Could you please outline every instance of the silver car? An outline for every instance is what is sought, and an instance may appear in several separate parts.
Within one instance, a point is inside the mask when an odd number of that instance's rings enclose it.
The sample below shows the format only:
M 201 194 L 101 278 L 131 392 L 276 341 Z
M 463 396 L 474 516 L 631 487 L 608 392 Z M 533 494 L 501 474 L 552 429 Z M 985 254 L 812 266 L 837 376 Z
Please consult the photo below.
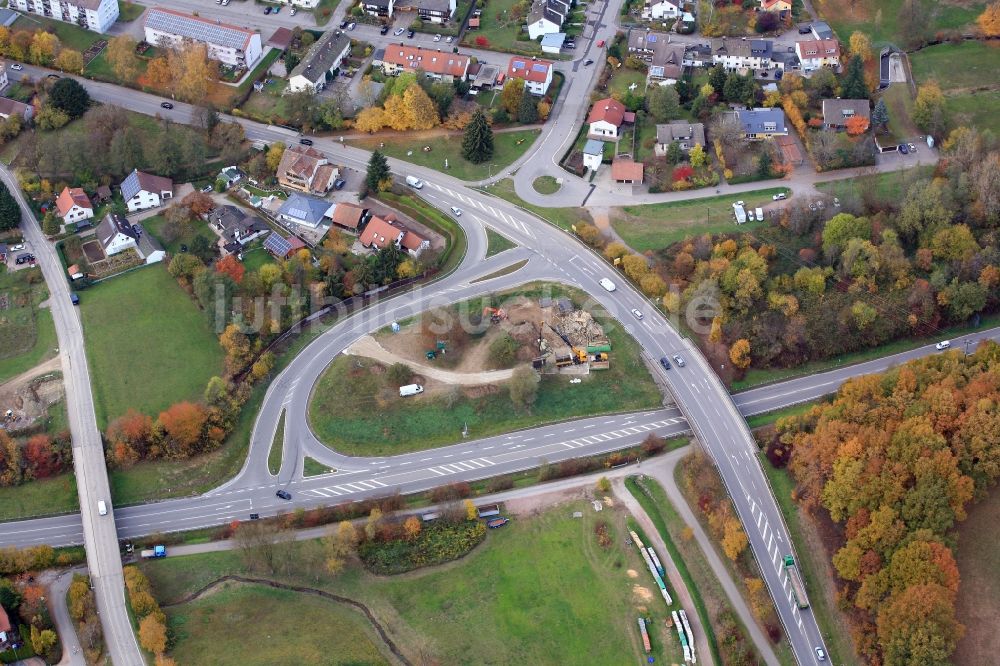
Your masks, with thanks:
M 676 354 L 672 356 L 672 357 L 676 364 L 680 367 L 685 367 L 685 362 L 681 356 L 677 354 Z

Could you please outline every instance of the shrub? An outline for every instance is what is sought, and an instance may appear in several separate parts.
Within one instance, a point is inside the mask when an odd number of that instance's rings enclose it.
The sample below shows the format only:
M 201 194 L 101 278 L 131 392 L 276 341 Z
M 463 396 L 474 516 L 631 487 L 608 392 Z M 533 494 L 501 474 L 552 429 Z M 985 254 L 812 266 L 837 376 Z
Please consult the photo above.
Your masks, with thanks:
M 485 539 L 486 525 L 479 521 L 462 521 L 455 524 L 439 520 L 427 524 L 418 535 L 408 540 L 400 538 L 389 541 L 367 541 L 359 547 L 358 554 L 364 565 L 374 573 L 382 575 L 396 574 L 457 559 L 465 555 Z

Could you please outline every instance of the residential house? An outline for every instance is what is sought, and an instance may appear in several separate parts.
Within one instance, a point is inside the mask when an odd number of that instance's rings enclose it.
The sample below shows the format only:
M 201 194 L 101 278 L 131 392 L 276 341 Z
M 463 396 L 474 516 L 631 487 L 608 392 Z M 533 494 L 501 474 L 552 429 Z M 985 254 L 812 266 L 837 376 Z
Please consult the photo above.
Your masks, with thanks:
M 280 221 L 316 228 L 331 217 L 332 209 L 330 202 L 298 193 L 293 193 L 280 207 L 277 212 L 277 217 Z
M 33 116 L 34 109 L 32 105 L 23 103 L 19 101 L 0 96 L 0 118 L 5 120 L 14 115 L 20 115 L 25 121 L 29 121 Z
M 264 46 L 272 47 L 284 52 L 289 48 L 294 39 L 294 35 L 292 31 L 285 27 L 278 27 L 264 43 Z
M 683 56 L 682 65 L 686 67 L 711 67 L 714 63 L 714 55 L 712 47 L 708 44 L 699 43 L 697 44 L 686 44 Z
M 654 147 L 654 153 L 658 156 L 665 156 L 670 143 L 677 142 L 681 150 L 686 154 L 696 145 L 705 146 L 705 131 L 703 123 L 692 123 L 685 121 L 673 121 L 669 123 L 656 125 L 656 143 Z
M 277 258 L 286 259 L 290 257 L 300 250 L 306 247 L 304 242 L 296 236 L 292 235 L 286 238 L 277 233 L 270 233 L 264 240 L 264 249 Z
M 320 39 L 313 44 L 303 58 L 289 74 L 288 91 L 294 93 L 304 91 L 315 93 L 325 88 L 328 80 L 332 79 L 335 71 L 339 69 L 344 59 L 351 53 L 351 40 L 346 34 L 339 31 L 330 30 L 324 33 Z
M 788 134 L 783 110 L 779 108 L 755 108 L 744 110 L 738 110 L 733 113 L 743 129 L 744 137 L 750 140 L 770 139 L 773 137 Z
M 648 20 L 672 20 L 680 17 L 683 9 L 683 2 L 680 0 L 647 0 L 641 15 L 642 18 Z
M 470 60 L 468 56 L 411 46 L 401 43 L 387 45 L 381 60 L 381 65 L 385 74 L 394 75 L 402 71 L 412 71 L 423 70 L 428 76 L 448 81 L 456 79 L 464 80 L 468 71 Z
M 395 220 L 372 216 L 364 227 L 359 240 L 364 247 L 376 250 L 382 249 L 392 243 L 412 256 L 417 257 L 426 249 L 430 247 L 430 241 L 424 238 L 401 223 Z
M 448 22 L 457 9 L 457 0 L 396 0 L 394 7 L 395 11 L 410 12 L 416 12 L 420 21 L 434 23 L 440 24 Z
M 82 188 L 73 188 L 65 187 L 56 200 L 56 207 L 58 214 L 67 224 L 79 222 L 79 221 L 92 218 L 94 214 L 93 206 L 89 198 Z
M 345 202 L 338 202 L 334 209 L 332 217 L 332 224 L 349 231 L 356 233 L 368 218 L 369 214 L 368 210 L 354 204 Z
M 120 188 L 129 213 L 162 205 L 165 201 L 172 198 L 173 190 L 173 184 L 171 179 L 134 170 L 121 184 Z
M 224 167 L 217 176 L 216 180 L 224 183 L 225 189 L 229 189 L 243 178 L 245 174 L 235 165 Z
M 138 225 L 132 225 L 124 216 L 110 211 L 96 228 L 96 235 L 106 255 L 111 256 L 129 249 L 134 249 L 139 256 L 148 264 L 156 263 L 164 259 L 165 253 L 161 245 Z
M 239 252 L 246 245 L 258 238 L 267 234 L 270 230 L 267 224 L 259 217 L 250 215 L 238 207 L 226 204 L 215 208 L 207 214 L 207 219 L 219 232 L 223 240 L 225 248 L 230 252 Z
M 589 125 L 588 137 L 602 140 L 617 141 L 620 136 L 619 132 L 624 123 L 634 123 L 635 114 L 627 111 L 623 104 L 612 98 L 605 98 L 594 103 L 586 121 Z
M 784 72 L 800 69 L 801 63 L 797 55 L 793 52 L 779 52 L 772 53 L 772 63 L 775 68 Z
M 556 33 L 549 33 L 542 36 L 540 43 L 541 49 L 543 53 L 556 54 L 560 53 L 566 38 L 566 34 L 562 32 L 558 32 Z
M 258 32 L 213 20 L 192 15 L 171 9 L 155 7 L 146 10 L 144 26 L 145 41 L 162 48 L 180 48 L 187 42 L 203 43 L 207 46 L 209 58 L 230 66 L 252 69 L 263 56 L 261 36 Z
M 587 139 L 583 149 L 583 166 L 592 171 L 597 171 L 603 162 L 604 142 L 593 139 Z
M 772 61 L 773 43 L 768 40 L 755 39 L 751 40 L 743 40 L 724 39 L 716 43 L 713 53 L 713 62 L 721 65 L 728 71 L 770 69 L 773 65 Z
M 319 4 L 320 0 L 286 0 L 289 4 L 305 9 L 315 9 Z
M 808 72 L 827 66 L 835 68 L 839 67 L 840 61 L 840 45 L 836 39 L 825 39 L 823 40 L 797 41 L 795 47 L 795 52 L 801 62 L 803 71 Z
M 12 0 L 10 6 L 24 12 L 32 13 L 60 21 L 73 24 L 97 33 L 107 33 L 119 16 L 119 6 L 117 0 Z
M 468 74 L 472 78 L 470 84 L 470 90 L 476 94 L 480 91 L 493 89 L 500 74 L 499 66 L 479 62 L 469 66 Z
M 843 130 L 847 128 L 847 121 L 854 117 L 862 117 L 870 121 L 870 104 L 868 99 L 823 99 L 822 108 L 824 128 L 834 130 Z
M 611 169 L 611 176 L 614 181 L 619 183 L 634 184 L 642 184 L 644 175 L 644 167 L 643 163 L 634 161 L 630 158 L 620 158 L 613 161 Z
M 292 145 L 285 149 L 276 171 L 276 175 L 280 185 L 287 188 L 311 194 L 322 195 L 329 191 L 339 174 L 339 169 L 330 163 L 325 154 L 311 147 L 299 145 Z
M 835 37 L 834 33 L 830 26 L 825 22 L 821 21 L 816 21 L 809 26 L 812 34 L 816 40 L 823 40 L 834 39 Z
M 535 40 L 547 34 L 562 32 L 562 27 L 570 13 L 570 2 L 566 0 L 534 0 L 527 16 L 527 31 L 530 39 Z
M 529 60 L 520 56 L 515 56 L 510 59 L 506 73 L 508 78 L 516 78 L 524 80 L 524 90 L 540 97 L 546 93 L 552 81 L 553 75 L 553 63 L 545 60 Z
M 790 14 L 792 7 L 790 0 L 759 0 L 760 4 L 760 10 L 767 12 L 774 12 L 778 13 L 780 17 L 784 18 Z
M 634 56 L 647 63 L 647 84 L 672 85 L 680 79 L 683 73 L 684 61 L 684 47 L 670 44 L 669 36 L 663 33 L 634 31 L 628 42 L 628 49 L 629 55 Z
M 393 16 L 394 0 L 362 0 L 360 5 L 363 11 L 370 16 L 385 18 L 389 18 Z

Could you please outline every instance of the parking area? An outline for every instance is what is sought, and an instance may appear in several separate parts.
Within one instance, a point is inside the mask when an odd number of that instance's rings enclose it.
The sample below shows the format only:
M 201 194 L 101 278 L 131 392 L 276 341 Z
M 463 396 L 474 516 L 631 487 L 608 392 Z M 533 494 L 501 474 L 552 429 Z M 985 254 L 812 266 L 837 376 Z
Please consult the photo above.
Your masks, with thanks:
M 24 269 L 35 266 L 35 258 L 30 243 L 23 241 L 19 243 L 13 244 L 0 243 L 0 256 L 8 271 L 15 271 Z

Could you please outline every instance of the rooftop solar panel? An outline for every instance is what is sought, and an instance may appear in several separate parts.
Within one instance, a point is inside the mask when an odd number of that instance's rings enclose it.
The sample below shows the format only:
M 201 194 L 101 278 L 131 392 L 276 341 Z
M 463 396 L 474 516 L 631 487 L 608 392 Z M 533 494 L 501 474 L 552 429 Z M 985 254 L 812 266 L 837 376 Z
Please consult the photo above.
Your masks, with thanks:
M 276 233 L 270 233 L 264 242 L 264 248 L 277 256 L 283 257 L 290 251 L 291 245 L 288 240 Z
M 544 73 L 548 69 L 547 65 L 537 63 L 532 65 L 532 71 Z
M 513 63 L 513 67 L 516 69 L 523 68 L 525 67 L 525 62 L 520 60 L 515 60 Z
M 211 22 L 195 16 L 179 15 L 154 8 L 147 11 L 145 25 L 150 28 L 200 41 L 236 49 L 244 49 L 251 33 L 235 27 Z
M 647 36 L 647 40 L 651 43 L 653 43 L 657 42 L 657 35 L 653 34 L 651 34 Z

